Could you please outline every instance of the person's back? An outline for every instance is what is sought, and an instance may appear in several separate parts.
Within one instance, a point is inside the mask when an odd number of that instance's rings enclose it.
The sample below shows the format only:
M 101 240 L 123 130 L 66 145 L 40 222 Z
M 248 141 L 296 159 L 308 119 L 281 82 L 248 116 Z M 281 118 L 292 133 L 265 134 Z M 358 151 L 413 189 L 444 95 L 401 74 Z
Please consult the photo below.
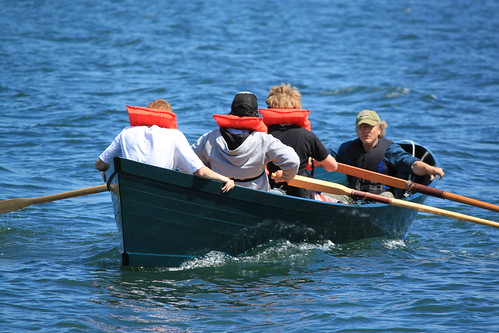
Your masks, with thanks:
M 156 166 L 171 169 L 177 169 L 192 173 L 199 169 L 202 165 L 188 162 L 190 147 L 183 133 L 176 129 L 170 129 L 154 126 L 131 126 L 125 127 L 117 137 L 113 141 L 109 149 L 105 150 L 100 157 L 101 160 L 109 164 L 114 156 L 120 156 L 124 158 Z
M 205 166 L 191 148 L 184 134 L 177 129 L 175 114 L 173 113 L 169 104 L 163 100 L 156 100 L 149 104 L 148 108 L 134 107 L 127 106 L 131 126 L 125 127 L 99 157 L 95 163 L 95 168 L 103 172 L 103 179 L 106 179 L 105 172 L 109 167 L 114 157 L 120 157 L 168 169 L 177 169 L 204 178 L 218 180 L 225 183 L 221 190 L 225 192 L 234 187 L 234 182 L 227 177 L 214 172 Z
M 230 115 L 214 115 L 219 127 L 201 136 L 192 147 L 203 162 L 212 169 L 233 179 L 238 185 L 268 191 L 270 187 L 266 171 L 266 164 L 271 161 L 280 166 L 283 171 L 283 178 L 290 181 L 296 173 L 299 162 L 298 157 L 292 148 L 285 145 L 277 139 L 266 133 L 266 128 L 258 113 L 256 98 L 252 93 L 238 93 L 233 102 Z

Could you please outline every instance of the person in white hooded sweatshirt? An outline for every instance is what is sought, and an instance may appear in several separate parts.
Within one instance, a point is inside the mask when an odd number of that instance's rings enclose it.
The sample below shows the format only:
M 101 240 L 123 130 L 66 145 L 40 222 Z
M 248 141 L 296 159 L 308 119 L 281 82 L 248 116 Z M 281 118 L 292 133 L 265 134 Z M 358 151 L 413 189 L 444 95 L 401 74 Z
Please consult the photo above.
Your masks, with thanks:
M 214 115 L 219 127 L 201 136 L 191 147 L 205 165 L 216 172 L 232 179 L 238 185 L 260 190 L 269 191 L 270 187 L 266 170 L 266 166 L 270 161 L 281 169 L 277 174 L 276 181 L 282 182 L 292 180 L 297 172 L 300 162 L 299 158 L 295 150 L 266 132 L 266 128 L 258 110 L 258 104 L 256 96 L 248 91 L 236 94 L 231 106 L 231 111 L 229 115 Z

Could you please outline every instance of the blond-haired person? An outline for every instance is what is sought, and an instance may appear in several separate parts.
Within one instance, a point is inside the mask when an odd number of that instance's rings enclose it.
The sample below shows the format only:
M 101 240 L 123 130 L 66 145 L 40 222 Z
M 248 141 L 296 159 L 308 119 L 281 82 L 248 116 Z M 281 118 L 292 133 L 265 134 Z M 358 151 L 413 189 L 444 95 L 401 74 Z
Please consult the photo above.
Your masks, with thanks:
M 280 123 L 273 124 L 268 126 L 268 133 L 294 149 L 300 158 L 300 164 L 297 175 L 308 176 L 306 169 L 310 160 L 314 160 L 314 165 L 323 167 L 328 171 L 335 171 L 337 168 L 337 164 L 334 158 L 330 155 L 328 150 L 316 135 L 311 131 L 307 129 L 309 110 L 302 110 L 301 95 L 297 88 L 285 83 L 272 87 L 269 91 L 266 101 L 268 108 L 260 111 L 264 114 L 264 122 L 266 112 L 280 112 L 282 119 Z M 279 187 L 286 192 L 287 195 L 318 199 L 316 192 L 296 187 L 290 186 L 284 183 L 278 184 L 271 181 L 271 184 L 275 187 Z M 269 172 L 276 172 L 279 168 L 270 163 L 268 166 Z M 298 116 L 302 113 L 303 117 Z

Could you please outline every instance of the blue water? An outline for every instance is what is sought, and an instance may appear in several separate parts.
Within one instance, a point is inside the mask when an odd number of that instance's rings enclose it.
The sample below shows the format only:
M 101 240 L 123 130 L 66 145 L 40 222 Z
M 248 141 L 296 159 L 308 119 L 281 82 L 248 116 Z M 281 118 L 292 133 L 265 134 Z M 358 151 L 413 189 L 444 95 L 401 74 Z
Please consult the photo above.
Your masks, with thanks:
M 499 119 L 499 2 L 483 0 L 399 1 L 197 1 L 41 1 L 0 0 L 0 200 L 43 196 L 101 184 L 100 174 L 93 169 L 93 162 L 127 122 L 125 105 L 143 105 L 156 98 L 168 99 L 178 116 L 179 127 L 191 142 L 215 126 L 212 113 L 227 113 L 235 92 L 248 90 L 257 94 L 262 108 L 269 87 L 285 81 L 297 86 L 303 94 L 303 107 L 311 110 L 312 128 L 330 149 L 354 137 L 354 117 L 361 109 L 376 109 L 389 124 L 388 137 L 393 140 L 414 140 L 432 149 L 447 174 L 438 186 L 446 191 L 498 204 Z M 499 256 L 498 229 L 420 212 L 404 240 L 374 239 L 348 244 L 294 244 L 277 240 L 237 259 L 217 252 L 177 270 L 127 268 L 120 266 L 119 242 L 109 195 L 104 193 L 36 205 L 0 216 L 0 331 L 92 332 L 499 332 Z M 498 213 L 431 197 L 425 204 L 499 222 Z

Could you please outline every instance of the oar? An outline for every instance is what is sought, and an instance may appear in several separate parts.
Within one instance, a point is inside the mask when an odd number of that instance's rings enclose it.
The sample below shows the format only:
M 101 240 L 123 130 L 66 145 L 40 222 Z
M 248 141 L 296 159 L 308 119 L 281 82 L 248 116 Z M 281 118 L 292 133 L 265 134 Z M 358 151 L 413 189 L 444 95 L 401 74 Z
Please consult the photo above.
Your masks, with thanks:
M 366 192 L 354 190 L 342 185 L 317 179 L 296 175 L 294 179 L 288 181 L 288 184 L 292 186 L 299 187 L 311 190 L 334 194 L 347 195 L 357 199 L 368 199 L 372 201 L 378 202 L 401 207 L 448 217 L 495 227 L 499 229 L 499 223 L 492 221 L 449 211 L 425 205 L 410 202 L 398 199 L 390 198 Z
M 352 176 L 365 179 L 393 187 L 415 192 L 421 193 L 436 197 L 450 200 L 486 209 L 497 212 L 499 212 L 499 206 L 489 203 L 444 191 L 410 181 L 383 174 L 340 163 L 338 163 L 338 168 L 336 171 Z
M 81 196 L 103 192 L 107 190 L 107 186 L 105 185 L 96 186 L 67 192 L 46 196 L 35 198 L 19 198 L 0 201 L 0 214 L 6 213 L 21 209 L 34 204 L 38 204 L 48 202 Z

